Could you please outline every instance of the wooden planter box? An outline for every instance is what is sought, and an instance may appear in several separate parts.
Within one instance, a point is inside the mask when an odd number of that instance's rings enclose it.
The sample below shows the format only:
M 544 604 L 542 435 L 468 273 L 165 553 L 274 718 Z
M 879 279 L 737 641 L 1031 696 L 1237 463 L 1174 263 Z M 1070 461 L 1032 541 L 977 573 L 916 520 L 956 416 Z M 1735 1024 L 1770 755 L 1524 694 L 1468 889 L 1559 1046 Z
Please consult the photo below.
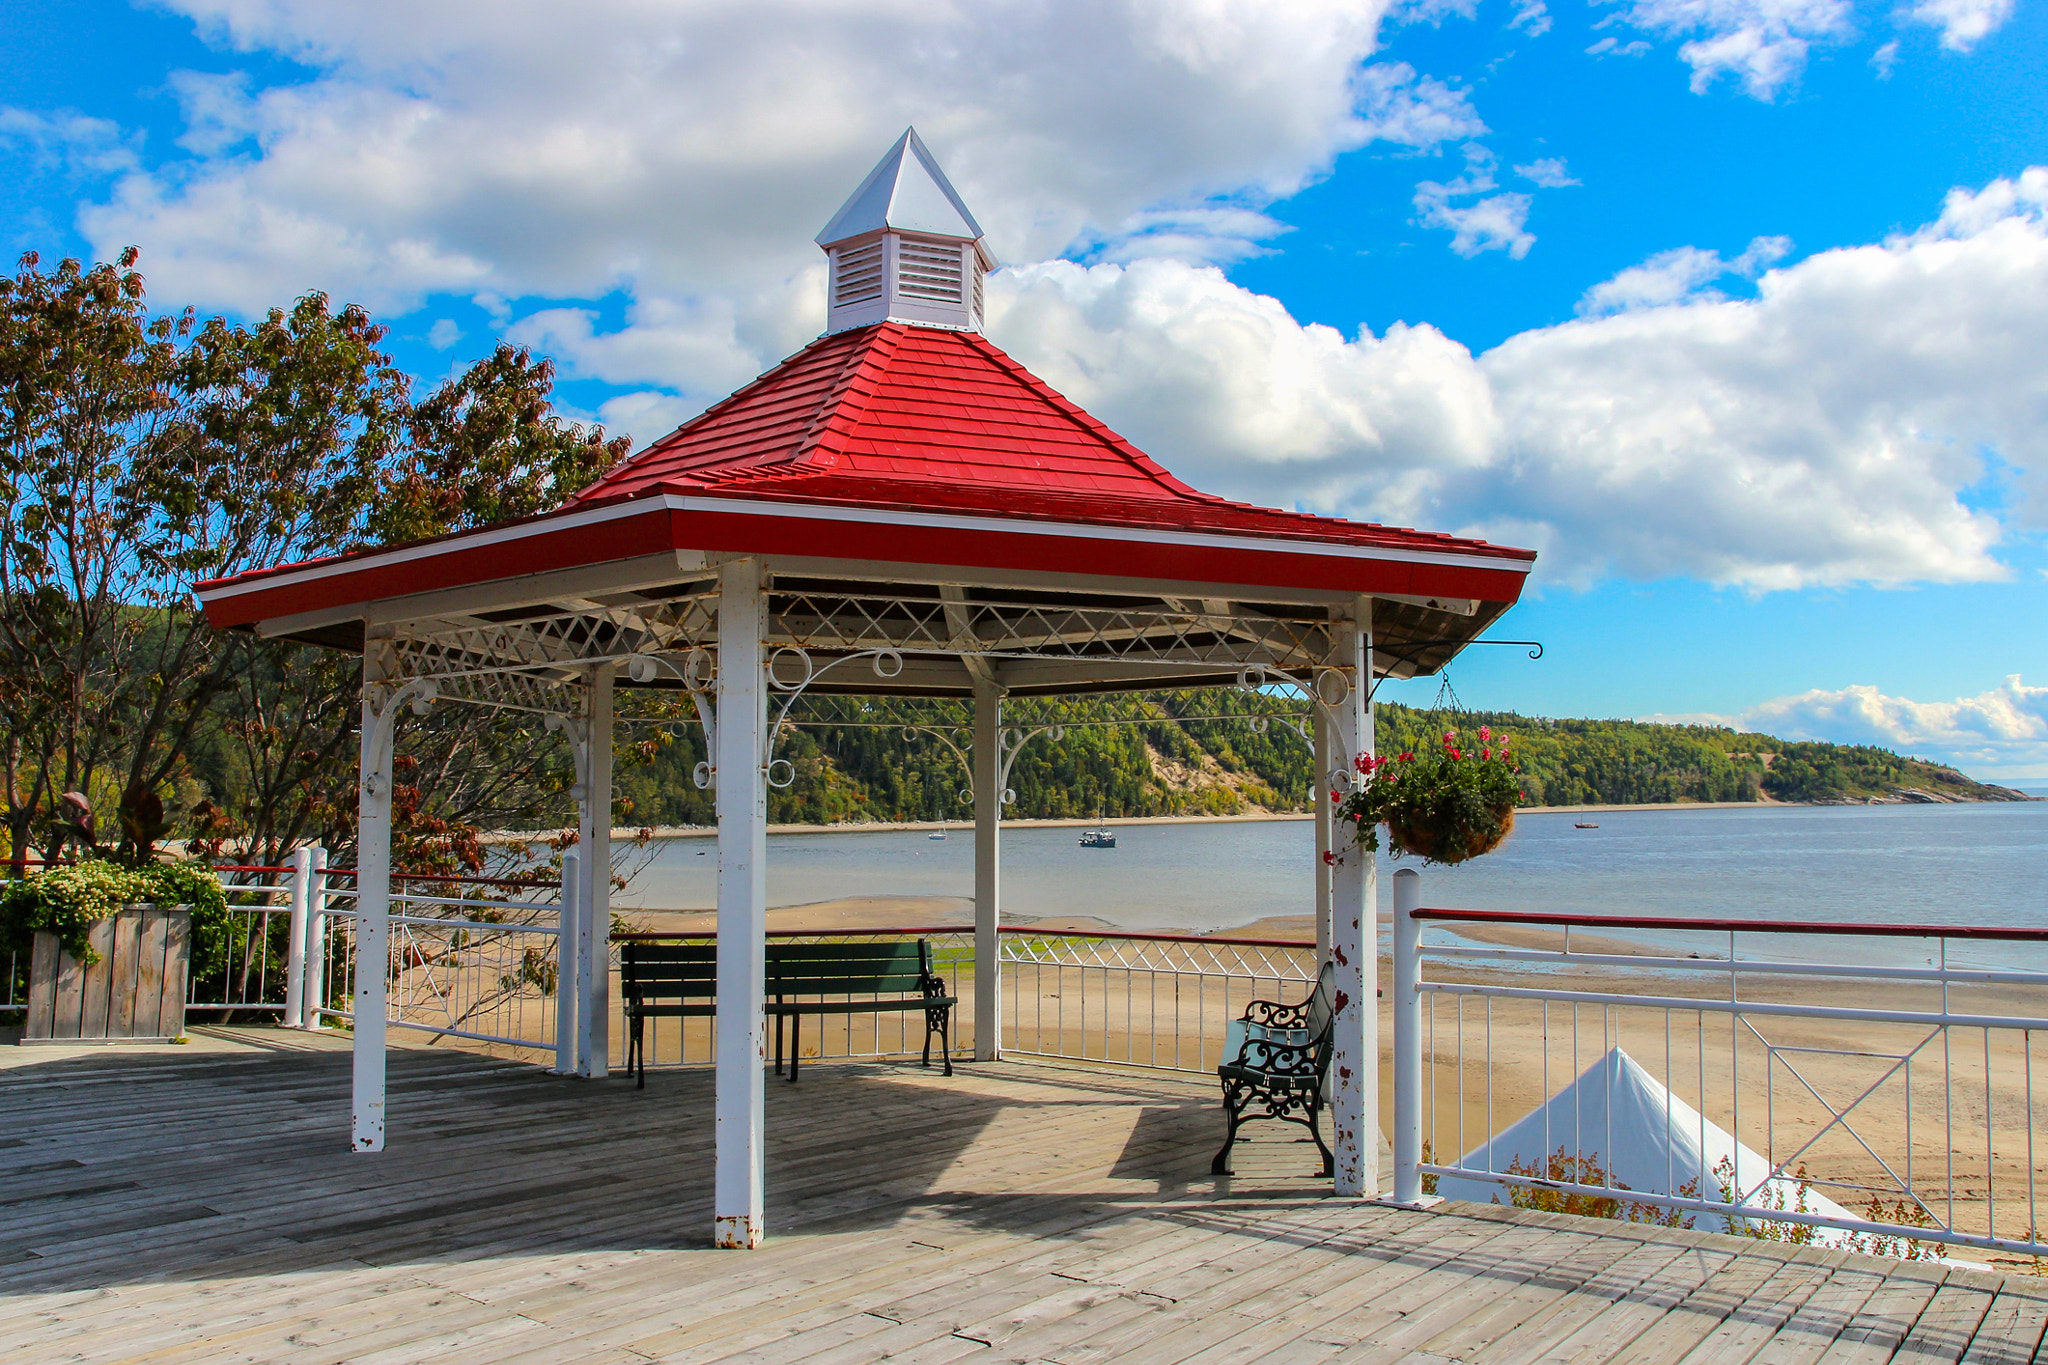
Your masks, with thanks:
M 100 959 L 88 968 L 63 949 L 57 936 L 43 931 L 34 935 L 24 1042 L 71 1040 L 170 1040 L 182 1036 L 190 950 L 189 907 L 132 906 L 92 926 L 87 940 Z

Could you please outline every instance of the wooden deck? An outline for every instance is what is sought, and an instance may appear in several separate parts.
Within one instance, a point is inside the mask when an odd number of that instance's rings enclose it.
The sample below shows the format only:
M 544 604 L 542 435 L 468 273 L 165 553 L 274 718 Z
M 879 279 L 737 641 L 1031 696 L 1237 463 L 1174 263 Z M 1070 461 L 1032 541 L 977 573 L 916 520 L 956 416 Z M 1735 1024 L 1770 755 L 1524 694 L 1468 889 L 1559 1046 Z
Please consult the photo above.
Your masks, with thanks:
M 1232 1180 L 1206 1173 L 1220 1124 L 1209 1086 L 1198 1079 L 1023 1064 L 963 1066 L 950 1082 L 913 1067 L 817 1064 L 798 1086 L 770 1085 L 769 1246 L 754 1254 L 709 1250 L 709 1075 L 657 1072 L 641 1094 L 626 1082 L 582 1083 L 444 1048 L 407 1047 L 392 1055 L 390 1149 L 379 1158 L 348 1154 L 346 1049 L 331 1040 L 256 1030 L 202 1034 L 190 1048 L 94 1050 L 3 1049 L 0 1078 L 0 1361 L 253 1361 L 542 1365 L 659 1360 L 1079 1362 L 1729 1362 L 2030 1361 L 2048 1324 L 2048 1282 L 1474 1206 L 1425 1214 L 1334 1200 L 1311 1178 L 1314 1148 L 1254 1130 Z

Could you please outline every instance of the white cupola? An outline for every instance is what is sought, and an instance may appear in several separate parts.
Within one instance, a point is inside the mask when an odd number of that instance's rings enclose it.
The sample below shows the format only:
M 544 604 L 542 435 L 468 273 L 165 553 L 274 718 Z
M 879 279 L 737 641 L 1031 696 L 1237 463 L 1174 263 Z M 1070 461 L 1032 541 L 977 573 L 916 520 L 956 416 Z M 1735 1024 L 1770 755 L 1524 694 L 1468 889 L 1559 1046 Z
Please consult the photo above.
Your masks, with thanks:
M 905 131 L 815 240 L 829 258 L 827 333 L 837 332 L 885 321 L 979 332 L 983 321 L 983 277 L 996 263 L 975 220 L 913 128 Z

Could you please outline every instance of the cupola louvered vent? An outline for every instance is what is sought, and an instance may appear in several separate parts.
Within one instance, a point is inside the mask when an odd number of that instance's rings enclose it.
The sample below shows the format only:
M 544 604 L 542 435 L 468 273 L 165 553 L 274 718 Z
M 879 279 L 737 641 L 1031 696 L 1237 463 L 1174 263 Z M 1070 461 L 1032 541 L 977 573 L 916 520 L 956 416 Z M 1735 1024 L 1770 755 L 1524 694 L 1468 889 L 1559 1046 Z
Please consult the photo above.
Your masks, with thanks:
M 962 302 L 966 291 L 963 287 L 963 253 L 957 244 L 930 244 L 905 240 L 899 245 L 899 266 L 902 291 L 906 297 L 958 303 Z
M 832 307 L 836 309 L 881 298 L 885 290 L 884 271 L 884 243 L 879 239 L 864 245 L 846 249 L 832 254 Z
M 913 129 L 902 137 L 840 209 L 816 241 L 829 257 L 827 331 L 836 332 L 887 321 L 978 331 L 982 324 L 985 274 L 997 264 L 984 243 L 982 231 Z

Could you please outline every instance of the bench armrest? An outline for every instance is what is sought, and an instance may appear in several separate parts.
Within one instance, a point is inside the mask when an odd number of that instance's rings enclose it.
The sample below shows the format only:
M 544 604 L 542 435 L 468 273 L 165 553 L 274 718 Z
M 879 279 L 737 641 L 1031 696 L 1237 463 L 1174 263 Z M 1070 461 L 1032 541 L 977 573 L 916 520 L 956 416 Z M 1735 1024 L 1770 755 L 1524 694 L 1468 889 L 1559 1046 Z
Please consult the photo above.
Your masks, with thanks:
M 1253 1000 L 1247 1005 L 1242 1018 L 1243 1022 L 1260 1025 L 1270 1028 L 1302 1028 L 1307 1016 L 1308 1002 L 1297 1004 L 1266 1000 Z
M 934 973 L 927 973 L 921 980 L 920 985 L 922 994 L 927 998 L 940 998 L 948 994 L 948 987 L 944 979 Z
M 1320 1040 L 1296 1044 L 1253 1036 L 1246 1039 L 1233 1063 L 1268 1076 L 1294 1078 L 1305 1078 L 1319 1075 L 1318 1056 Z

